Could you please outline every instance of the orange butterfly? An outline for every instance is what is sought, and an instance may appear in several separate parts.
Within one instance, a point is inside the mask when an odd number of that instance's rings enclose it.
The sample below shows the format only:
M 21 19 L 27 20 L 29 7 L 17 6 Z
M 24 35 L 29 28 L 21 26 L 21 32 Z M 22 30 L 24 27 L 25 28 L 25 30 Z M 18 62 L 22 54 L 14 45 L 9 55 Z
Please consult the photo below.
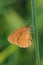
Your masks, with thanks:
M 31 30 L 29 26 L 24 26 L 26 27 L 23 27 L 10 34 L 8 37 L 8 41 L 13 44 L 15 44 L 22 48 L 25 48 L 30 46 L 31 44 L 32 37 L 31 36 Z

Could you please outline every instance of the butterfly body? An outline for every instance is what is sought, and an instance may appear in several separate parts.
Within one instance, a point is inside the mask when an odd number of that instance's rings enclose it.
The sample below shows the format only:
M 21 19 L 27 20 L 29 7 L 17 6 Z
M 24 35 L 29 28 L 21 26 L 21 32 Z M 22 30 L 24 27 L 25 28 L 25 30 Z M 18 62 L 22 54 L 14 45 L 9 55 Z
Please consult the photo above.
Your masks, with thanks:
M 31 34 L 31 30 L 29 26 L 27 26 L 22 28 L 21 28 L 17 30 L 9 35 L 8 40 L 10 43 L 15 44 L 22 48 L 25 48 L 31 45 L 31 41 L 32 39 Z

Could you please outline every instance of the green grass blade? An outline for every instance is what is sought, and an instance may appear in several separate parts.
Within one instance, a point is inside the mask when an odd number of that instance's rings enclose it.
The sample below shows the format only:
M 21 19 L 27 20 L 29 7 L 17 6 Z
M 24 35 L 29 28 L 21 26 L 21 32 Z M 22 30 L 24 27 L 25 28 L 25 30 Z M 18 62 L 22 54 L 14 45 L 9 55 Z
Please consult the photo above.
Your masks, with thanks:
M 35 44 L 36 56 L 36 65 L 40 65 L 40 59 L 39 48 L 38 36 L 37 28 L 36 17 L 36 13 L 35 6 L 35 2 L 34 1 L 36 0 L 32 0 L 32 12 L 33 20 L 34 28 L 34 32 Z

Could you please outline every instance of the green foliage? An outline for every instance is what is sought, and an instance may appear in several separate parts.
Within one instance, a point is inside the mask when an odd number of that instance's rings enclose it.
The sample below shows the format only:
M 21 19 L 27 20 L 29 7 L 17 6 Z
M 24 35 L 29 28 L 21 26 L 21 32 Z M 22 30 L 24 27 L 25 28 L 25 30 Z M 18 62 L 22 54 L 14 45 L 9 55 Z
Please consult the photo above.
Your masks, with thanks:
M 35 44 L 34 39 L 33 24 L 32 20 L 31 5 L 31 1 L 29 0 L 0 0 L 0 65 L 36 65 L 36 57 L 34 45 Z M 32 26 L 32 33 L 33 39 L 32 40 L 32 44 L 29 48 L 23 49 L 18 47 L 18 46 L 10 44 L 7 39 L 9 35 L 12 31 L 14 31 L 19 28 L 25 26 L 28 25 Z M 36 10 L 37 20 L 37 24 L 39 39 L 40 51 L 41 65 L 43 65 L 43 61 L 42 63 L 43 57 L 43 49 L 42 51 L 43 47 L 43 30 L 42 32 L 43 28 L 43 8 L 42 10 L 43 5 L 41 4 L 42 0 L 41 0 L 39 4 L 39 0 L 37 0 L 36 3 Z M 40 9 L 39 7 L 40 5 Z

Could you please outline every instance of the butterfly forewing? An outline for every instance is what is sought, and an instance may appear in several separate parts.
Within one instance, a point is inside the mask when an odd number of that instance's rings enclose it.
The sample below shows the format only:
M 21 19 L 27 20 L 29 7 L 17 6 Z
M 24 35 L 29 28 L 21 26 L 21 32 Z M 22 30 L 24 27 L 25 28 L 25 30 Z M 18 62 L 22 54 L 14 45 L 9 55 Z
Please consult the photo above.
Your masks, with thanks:
M 30 30 L 29 26 L 27 26 L 22 28 L 21 28 L 17 30 L 9 35 L 8 40 L 10 43 L 18 45 L 20 47 L 24 48 L 30 46 L 32 38 L 31 35 L 31 28 Z

